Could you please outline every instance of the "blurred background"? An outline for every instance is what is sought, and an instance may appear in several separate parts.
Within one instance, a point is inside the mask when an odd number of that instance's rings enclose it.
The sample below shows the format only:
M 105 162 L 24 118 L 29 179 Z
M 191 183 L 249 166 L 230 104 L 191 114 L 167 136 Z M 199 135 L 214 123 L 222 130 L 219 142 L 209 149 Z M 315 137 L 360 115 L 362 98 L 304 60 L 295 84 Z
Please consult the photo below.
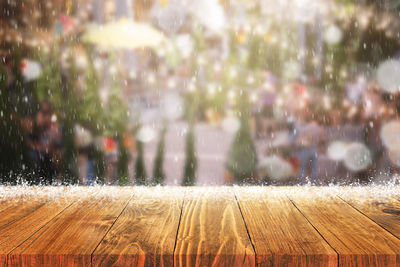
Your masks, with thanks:
M 19 184 L 200 185 L 262 184 L 275 185 L 313 184 L 399 183 L 400 149 L 400 2 L 396 0 L 281 0 L 37 0 L 8 0 L 0 2 L 0 184 Z

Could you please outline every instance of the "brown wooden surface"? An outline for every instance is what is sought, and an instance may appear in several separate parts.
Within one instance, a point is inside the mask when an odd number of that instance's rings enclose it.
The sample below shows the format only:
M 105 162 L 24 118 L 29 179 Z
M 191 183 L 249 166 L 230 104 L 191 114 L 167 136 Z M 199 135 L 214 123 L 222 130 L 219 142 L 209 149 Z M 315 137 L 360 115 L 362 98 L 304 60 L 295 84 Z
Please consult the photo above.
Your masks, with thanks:
M 94 266 L 173 266 L 173 255 L 175 243 L 181 212 L 183 197 L 182 190 L 174 188 L 135 188 L 133 197 L 112 228 L 94 252 L 92 259 Z
M 232 191 L 224 188 L 217 190 L 210 188 L 196 188 L 187 190 L 184 201 L 181 220 L 177 238 L 175 254 L 175 266 L 253 266 L 255 261 L 254 251 L 248 236 L 244 222 Z
M 339 266 L 398 266 L 400 263 L 400 240 L 375 223 L 335 195 L 333 189 L 307 188 L 302 190 L 292 190 L 287 193 L 293 202 L 303 214 L 339 255 Z
M 63 187 L 57 188 L 47 188 L 31 187 L 33 188 L 25 187 L 9 187 L 4 191 L 0 189 L 0 227 L 3 228 L 12 223 L 16 221 L 39 208 L 48 202 L 69 190 Z
M 388 190 L 385 188 L 375 188 L 370 190 L 357 188 L 347 188 L 339 191 L 338 196 L 349 204 L 385 229 L 390 232 L 398 238 L 400 238 L 400 202 L 398 197 L 400 193 L 399 190 Z
M 260 266 L 337 266 L 337 254 L 297 209 L 280 189 L 275 188 L 269 189 L 262 188 L 258 189 L 254 188 L 250 194 L 248 188 L 241 188 L 236 190 L 236 195 L 252 241 L 254 245 L 257 257 L 257 264 Z
M 70 189 L 61 187 L 57 188 L 41 188 L 13 187 L 1 192 L 1 196 L 2 200 L 0 206 L 0 262 L 2 266 L 5 264 L 7 255 L 13 249 L 33 234 L 71 203 L 70 199 L 66 197 L 66 192 L 72 191 Z
M 169 187 L 162 188 L 156 187 L 0 187 L 0 266 L 98 266 L 296 266 L 400 266 L 400 187 L 218 187 L 195 187 L 191 188 Z
M 8 257 L 8 263 L 12 265 L 33 266 L 91 266 L 91 254 L 126 206 L 132 195 L 132 191 L 127 188 L 100 188 L 94 193 L 82 194 L 83 198 L 77 201 L 66 209 L 58 216 L 52 220 L 32 236 L 11 252 Z

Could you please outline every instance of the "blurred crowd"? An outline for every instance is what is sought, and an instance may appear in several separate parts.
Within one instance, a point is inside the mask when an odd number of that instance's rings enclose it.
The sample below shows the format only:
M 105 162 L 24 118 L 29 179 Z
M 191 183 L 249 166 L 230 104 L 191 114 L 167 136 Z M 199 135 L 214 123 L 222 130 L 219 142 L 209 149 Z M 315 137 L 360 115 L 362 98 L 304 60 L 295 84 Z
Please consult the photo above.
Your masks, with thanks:
M 396 53 L 400 46 L 389 25 L 399 25 L 385 19 L 388 14 L 381 13 L 382 24 L 375 22 L 373 12 L 359 13 L 344 14 L 343 21 L 317 16 L 308 25 L 301 19 L 292 21 L 290 13 L 286 13 L 286 4 L 278 3 L 277 18 L 271 17 L 269 3 L 260 15 L 257 5 L 246 11 L 241 5 L 229 7 L 229 12 L 213 0 L 215 21 L 204 17 L 204 10 L 213 9 L 206 5 L 201 10 L 191 5 L 190 15 L 183 12 L 178 26 L 168 13 L 178 11 L 173 1 L 166 6 L 155 3 L 154 12 L 146 23 L 163 32 L 169 39 L 166 46 L 136 49 L 124 47 L 127 36 L 123 30 L 116 47 L 112 48 L 95 43 L 89 45 L 83 42 L 82 32 L 91 29 L 78 29 L 69 37 L 67 29 L 73 27 L 73 17 L 61 16 L 58 24 L 65 32 L 55 49 L 45 46 L 46 58 L 27 51 L 20 70 L 12 73 L 13 49 L 4 49 L 0 68 L 4 63 L 8 83 L 3 92 L 13 96 L 9 99 L 1 92 L 0 101 L 10 118 L 3 128 L 7 130 L 17 116 L 23 128 L 22 138 L 26 145 L 33 172 L 33 182 L 49 184 L 67 181 L 69 175 L 84 186 L 98 183 L 119 184 L 122 176 L 129 178 L 126 184 L 135 182 L 134 166 L 139 153 L 138 144 L 157 139 L 159 129 L 164 120 L 170 123 L 193 121 L 219 127 L 229 140 L 234 140 L 243 125 L 247 123 L 247 99 L 252 110 L 250 118 L 251 137 L 239 138 L 235 149 L 224 148 L 208 157 L 214 159 L 225 158 L 226 177 L 215 177 L 216 184 L 229 183 L 235 178 L 237 183 L 246 182 L 246 177 L 238 178 L 241 174 L 254 175 L 256 184 L 346 184 L 396 181 L 400 163 L 400 119 L 399 74 L 400 62 Z M 137 21 L 122 19 L 122 14 L 110 23 L 100 20 L 100 28 L 119 25 L 124 29 L 133 25 Z M 175 152 L 185 154 L 183 158 L 202 158 L 194 146 L 190 149 Z M 196 136 L 203 143 L 218 144 L 204 133 Z M 33 107 L 29 113 L 13 106 L 18 103 Z M 363 27 L 349 27 L 360 19 L 368 19 Z M 172 138 L 183 139 L 188 130 L 184 128 Z M 10 134 L 0 139 L 4 142 L 20 139 Z M 16 159 L 23 153 L 10 146 Z M 92 120 L 98 113 L 105 113 L 101 120 Z M 41 99 L 48 99 L 37 104 L 38 92 L 43 93 Z M 86 15 L 100 10 L 88 8 Z M 101 41 L 109 41 L 110 36 L 102 36 Z M 202 162 L 199 167 L 213 169 Z M 21 71 L 24 77 L 12 77 Z M 246 98 L 245 109 L 239 103 Z M 337 10 L 353 10 L 344 6 Z M 125 1 L 115 1 L 116 7 Z M 289 17 L 282 22 L 282 14 Z M 384 26 L 374 30 L 375 24 Z M 11 48 L 20 46 L 11 42 Z M 51 105 L 57 102 L 58 110 Z M 71 101 L 64 101 L 68 94 Z M 221 26 L 215 25 L 219 18 Z M 383 30 L 387 39 L 382 39 Z M 86 110 L 77 108 L 86 105 Z M 369 72 L 376 72 L 375 78 Z
M 254 111 L 254 130 L 256 139 L 265 146 L 259 168 L 261 179 L 268 183 L 319 184 L 340 183 L 338 184 L 396 182 L 396 176 L 399 172 L 399 165 L 400 161 L 396 139 L 399 133 L 397 129 L 400 112 L 400 99 L 398 95 L 386 93 L 373 83 L 369 84 L 365 91 L 361 93 L 356 101 L 351 101 L 346 95 L 335 104 L 331 103 L 321 96 L 312 97 L 313 91 L 300 83 L 294 83 L 291 89 L 294 94 L 291 100 L 281 103 L 282 108 L 277 108 L 277 101 L 271 104 L 262 105 Z
M 27 116 L 23 118 L 21 122 L 24 132 L 26 145 L 28 149 L 29 159 L 32 165 L 33 174 L 30 183 L 39 184 L 55 184 L 77 182 L 82 185 L 93 185 L 97 183 L 116 184 L 119 182 L 117 167 L 118 157 L 118 152 L 117 137 L 112 137 L 100 138 L 96 141 L 89 127 L 84 127 L 78 124 L 71 128 L 60 124 L 56 114 L 61 112 L 56 112 L 51 103 L 45 100 L 39 104 L 39 109 L 34 116 Z M 73 131 L 74 140 L 70 144 L 67 139 Z M 131 145 L 125 140 L 128 149 Z M 100 150 L 103 156 L 97 157 Z M 65 158 L 72 157 L 72 162 Z M 69 180 L 68 174 L 72 176 L 72 180 Z M 74 146 L 68 150 L 68 146 Z M 79 178 L 76 182 L 74 177 Z M 67 155 L 72 152 L 74 155 Z
M 278 94 L 270 101 L 260 95 L 258 103 L 254 105 L 251 120 L 252 130 L 256 147 L 260 155 L 258 161 L 258 183 L 277 184 L 305 184 L 309 183 L 318 185 L 337 184 L 394 182 L 393 177 L 399 173 L 400 156 L 396 142 L 400 111 L 400 97 L 385 93 L 372 83 L 361 96 L 359 103 L 353 103 L 344 97 L 338 107 L 330 106 L 324 108 L 314 100 L 322 101 L 320 97 L 313 99 L 309 96 L 312 90 L 297 82 L 291 85 L 297 103 L 303 101 L 296 108 L 290 100 L 280 103 Z M 30 158 L 34 165 L 35 174 L 42 183 L 50 184 L 59 181 L 63 181 L 63 158 L 65 131 L 59 124 L 56 114 L 49 102 L 45 101 L 40 104 L 39 111 L 32 117 L 26 117 L 21 121 L 26 133 L 26 139 Z M 74 141 L 78 148 L 77 160 L 80 184 L 90 185 L 99 182 L 95 168 L 98 163 L 95 158 L 96 142 L 88 129 L 77 125 L 74 130 L 76 135 Z M 117 167 L 118 153 L 117 139 L 109 137 L 101 140 L 105 155 L 104 159 L 106 183 L 115 184 L 118 179 Z M 128 157 L 131 163 L 135 154 L 135 140 L 127 138 L 123 143 L 132 148 Z M 299 86 L 304 86 L 306 91 L 298 90 Z

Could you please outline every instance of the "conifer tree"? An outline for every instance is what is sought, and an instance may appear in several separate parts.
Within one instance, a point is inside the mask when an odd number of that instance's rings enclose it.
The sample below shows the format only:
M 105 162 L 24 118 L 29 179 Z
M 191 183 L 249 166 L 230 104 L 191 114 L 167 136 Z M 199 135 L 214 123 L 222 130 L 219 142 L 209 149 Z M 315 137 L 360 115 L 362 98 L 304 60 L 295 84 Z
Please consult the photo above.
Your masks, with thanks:
M 129 183 L 128 178 L 128 166 L 129 156 L 127 148 L 125 147 L 123 137 L 119 136 L 118 137 L 118 149 L 119 153 L 118 160 L 118 164 L 117 169 L 118 171 L 119 185 L 126 185 Z
M 163 166 L 164 162 L 165 146 L 165 137 L 167 129 L 166 125 L 165 124 L 163 128 L 161 131 L 160 137 L 157 148 L 157 152 L 154 163 L 153 172 L 153 180 L 154 184 L 158 184 L 162 185 L 163 184 L 165 179 L 165 175 Z
M 137 153 L 138 153 L 135 165 L 135 183 L 138 185 L 145 185 L 146 183 L 146 177 L 147 177 L 144 160 L 144 150 L 143 146 L 144 146 L 143 142 L 137 140 Z
M 234 177 L 236 182 L 241 183 L 251 182 L 255 177 L 255 173 L 257 165 L 257 154 L 251 134 L 249 123 L 249 116 L 250 110 L 247 98 L 244 94 L 239 100 L 239 107 L 240 127 L 237 132 L 228 155 L 227 169 L 232 173 Z
M 16 57 L 13 63 L 14 66 L 12 70 L 15 80 L 12 85 L 11 91 L 7 83 L 7 77 L 5 72 L 0 65 L 0 136 L 0 182 L 2 183 L 15 182 L 17 178 L 25 173 L 24 168 L 29 163 L 28 158 L 24 132 L 21 126 L 19 115 L 20 111 L 20 101 L 18 101 L 22 86 L 22 77 L 19 69 L 20 63 L 20 58 Z
M 195 149 L 195 144 L 194 123 L 195 117 L 196 103 L 193 104 L 188 110 L 187 118 L 189 126 L 188 132 L 186 138 L 186 156 L 184 168 L 184 173 L 182 185 L 186 186 L 190 186 L 195 185 L 196 180 L 197 162 L 196 154 Z

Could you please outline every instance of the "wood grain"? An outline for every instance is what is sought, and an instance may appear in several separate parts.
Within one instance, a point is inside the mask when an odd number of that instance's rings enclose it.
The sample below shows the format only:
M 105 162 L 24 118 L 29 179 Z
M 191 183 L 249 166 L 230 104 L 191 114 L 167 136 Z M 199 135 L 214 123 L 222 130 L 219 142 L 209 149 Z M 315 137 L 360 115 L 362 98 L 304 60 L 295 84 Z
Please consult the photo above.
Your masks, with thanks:
M 250 188 L 240 188 L 236 189 L 236 195 L 252 241 L 255 246 L 257 265 L 260 266 L 337 266 L 337 254 L 304 217 L 290 201 L 285 195 L 285 191 L 277 188 L 267 188 L 254 187 Z
M 31 188 L 23 187 L 8 187 L 1 189 L 1 197 L 3 200 L 0 205 L 2 209 L 0 213 L 0 263 L 2 267 L 6 262 L 7 254 L 13 249 L 20 244 L 34 233 L 70 204 L 72 202 L 66 199 L 66 194 L 70 189 L 63 187 L 40 188 L 36 187 Z
M 32 188 L 26 187 L 8 187 L 3 190 L 0 190 L 1 197 L 0 198 L 0 229 L 4 228 L 8 225 L 33 212 L 48 202 L 58 197 L 62 194 L 66 193 L 69 189 L 65 187 L 51 187 L 47 188 L 33 187 Z
M 253 249 L 247 233 L 243 219 L 233 194 L 231 190 L 224 188 L 189 188 L 186 192 L 178 234 L 174 256 L 175 262 L 175 266 L 253 266 L 255 263 L 255 257 Z
M 309 188 L 304 188 L 301 190 L 293 190 L 288 193 L 289 197 L 311 223 L 321 234 L 325 239 L 335 250 L 339 256 L 339 266 L 396 266 L 400 264 L 400 240 L 372 221 L 335 195 L 333 189 Z
M 23 266 L 91 266 L 91 254 L 110 228 L 125 207 L 132 195 L 132 188 L 122 188 L 108 187 L 106 188 L 95 188 L 94 193 L 90 193 L 91 189 L 87 189 L 86 193 L 81 191 L 83 198 L 71 205 L 18 247 L 11 252 L 8 257 L 8 263 L 12 265 Z
M 191 188 L 169 187 L 161 188 L 131 187 L 0 187 L 0 266 L 89 266 L 255 266 L 387 266 L 400 266 L 400 192 L 400 188 L 363 187 L 354 188 L 332 187 L 239 187 L 195 187 Z
M 94 252 L 92 258 L 93 266 L 173 266 L 173 254 L 176 236 L 181 212 L 183 197 L 182 190 L 178 188 L 135 188 L 133 197 L 125 209 L 104 239 Z
M 357 188 L 353 188 L 343 188 L 338 192 L 339 197 L 345 201 L 385 229 L 400 239 L 400 201 L 397 200 L 397 194 L 399 194 L 399 190 L 394 190 L 390 188 L 382 187 L 375 187 L 372 189 L 367 187 Z

